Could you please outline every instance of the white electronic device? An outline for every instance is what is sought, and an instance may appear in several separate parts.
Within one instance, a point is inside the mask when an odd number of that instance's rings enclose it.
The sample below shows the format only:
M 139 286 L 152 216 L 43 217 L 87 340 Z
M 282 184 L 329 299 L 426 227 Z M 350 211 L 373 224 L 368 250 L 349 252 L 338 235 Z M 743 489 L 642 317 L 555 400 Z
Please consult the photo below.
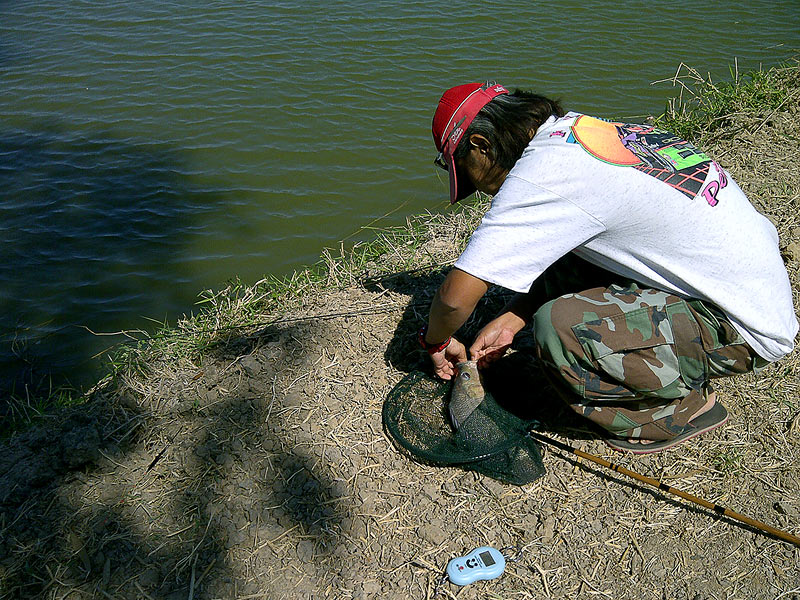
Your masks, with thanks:
M 501 552 L 491 547 L 482 546 L 463 556 L 457 557 L 449 561 L 446 570 L 447 577 L 452 583 L 461 586 L 480 580 L 490 580 L 498 577 L 505 571 L 506 560 Z

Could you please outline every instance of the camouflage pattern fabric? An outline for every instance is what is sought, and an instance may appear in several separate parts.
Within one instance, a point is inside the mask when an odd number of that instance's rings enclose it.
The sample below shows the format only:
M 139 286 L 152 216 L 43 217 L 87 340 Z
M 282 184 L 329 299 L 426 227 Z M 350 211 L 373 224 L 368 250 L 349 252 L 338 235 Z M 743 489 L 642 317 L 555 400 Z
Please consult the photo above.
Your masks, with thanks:
M 538 355 L 549 369 L 552 378 L 576 412 L 617 436 L 653 440 L 670 439 L 684 430 L 689 420 L 705 403 L 710 379 L 747 372 L 765 365 L 717 308 L 697 300 L 687 300 L 663 291 L 645 288 L 572 257 L 555 264 L 543 277 L 539 292 L 548 295 L 565 286 L 579 285 L 574 276 L 583 270 L 585 279 L 612 278 L 619 282 L 561 295 L 544 303 L 535 315 L 533 324 Z

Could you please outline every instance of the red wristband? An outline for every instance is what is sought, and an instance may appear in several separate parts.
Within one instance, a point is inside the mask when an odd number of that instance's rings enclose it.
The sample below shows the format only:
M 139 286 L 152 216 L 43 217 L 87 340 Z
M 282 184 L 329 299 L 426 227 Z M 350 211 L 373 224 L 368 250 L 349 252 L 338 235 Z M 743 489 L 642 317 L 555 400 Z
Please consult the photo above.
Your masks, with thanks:
M 450 343 L 453 337 L 448 336 L 445 340 L 439 343 L 428 343 L 425 339 L 427 331 L 427 324 L 420 329 L 418 336 L 418 340 L 423 349 L 424 349 L 430 354 L 435 354 L 445 349 Z

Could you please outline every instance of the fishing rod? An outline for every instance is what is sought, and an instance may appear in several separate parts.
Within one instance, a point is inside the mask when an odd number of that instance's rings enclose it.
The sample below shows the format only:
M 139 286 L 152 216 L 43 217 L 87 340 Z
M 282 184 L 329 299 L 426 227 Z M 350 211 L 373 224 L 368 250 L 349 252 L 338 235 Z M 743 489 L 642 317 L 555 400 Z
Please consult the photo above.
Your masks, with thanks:
M 663 491 L 680 497 L 693 503 L 777 537 L 800 547 L 800 538 L 782 530 L 778 529 L 759 521 L 738 513 L 730 509 L 715 503 L 710 502 L 681 490 L 672 487 L 656 479 L 645 476 L 559 441 L 553 439 L 536 432 L 529 430 L 529 435 L 537 440 L 560 449 L 627 476 Z

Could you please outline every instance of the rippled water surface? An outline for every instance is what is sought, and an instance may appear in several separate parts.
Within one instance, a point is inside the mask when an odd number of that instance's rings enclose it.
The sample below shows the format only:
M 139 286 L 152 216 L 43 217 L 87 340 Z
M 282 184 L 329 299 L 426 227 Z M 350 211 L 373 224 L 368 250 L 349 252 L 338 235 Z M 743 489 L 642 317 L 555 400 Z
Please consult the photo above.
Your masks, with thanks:
M 103 3 L 73 0 L 0 2 L 0 222 L 2 257 L 0 264 L 0 367 L 4 387 L 27 377 L 37 381 L 51 372 L 84 384 L 97 374 L 97 362 L 88 358 L 121 338 L 88 333 L 152 327 L 150 319 L 171 320 L 192 309 L 200 290 L 221 287 L 234 276 L 252 284 L 266 273 L 282 274 L 316 261 L 322 247 L 369 236 L 359 230 L 372 221 L 388 226 L 401 222 L 407 213 L 445 209 L 446 183 L 433 169 L 429 119 L 442 91 L 451 85 L 489 78 L 561 98 L 566 107 L 610 117 L 632 117 L 662 112 L 672 86 L 650 82 L 671 77 L 681 61 L 725 79 L 736 58 L 740 71 L 774 65 L 800 49 L 800 4 L 795 0 L 761 1 L 715 9 L 696 1 L 658 5 L 648 2 L 448 2 L 335 1 L 326 3 L 229 1 Z

